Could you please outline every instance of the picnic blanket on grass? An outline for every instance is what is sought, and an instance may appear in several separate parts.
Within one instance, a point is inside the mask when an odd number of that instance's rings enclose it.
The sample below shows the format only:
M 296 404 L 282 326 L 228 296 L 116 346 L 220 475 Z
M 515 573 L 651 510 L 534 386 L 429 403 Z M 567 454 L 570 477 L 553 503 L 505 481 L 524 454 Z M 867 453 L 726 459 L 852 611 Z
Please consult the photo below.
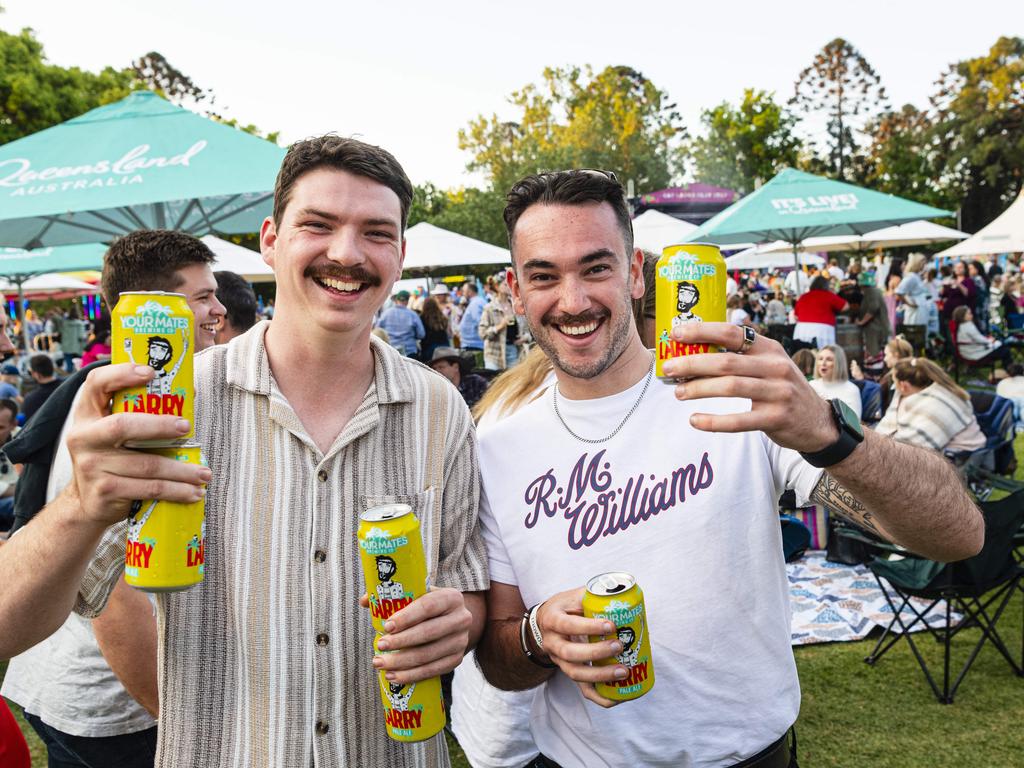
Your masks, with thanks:
M 885 599 L 874 576 L 865 565 L 849 565 L 827 562 L 823 551 L 809 551 L 803 558 L 787 565 L 792 610 L 791 641 L 793 645 L 862 640 L 877 626 L 884 628 L 891 622 L 893 611 Z M 945 603 L 940 601 L 925 617 L 928 623 L 940 624 L 944 621 Z M 912 601 L 921 612 L 927 606 L 927 602 L 913 597 Z M 909 623 L 915 617 L 908 608 L 903 613 L 904 622 Z M 919 622 L 913 631 L 923 631 L 925 626 Z M 954 614 L 955 622 L 960 620 L 959 614 Z

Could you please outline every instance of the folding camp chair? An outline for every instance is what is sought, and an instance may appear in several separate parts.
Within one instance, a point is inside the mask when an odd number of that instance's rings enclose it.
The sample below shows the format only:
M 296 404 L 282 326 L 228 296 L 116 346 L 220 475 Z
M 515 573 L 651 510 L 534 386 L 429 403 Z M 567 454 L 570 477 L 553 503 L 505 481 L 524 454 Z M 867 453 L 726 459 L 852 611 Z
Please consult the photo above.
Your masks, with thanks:
M 865 379 L 852 381 L 860 391 L 862 409 L 861 420 L 864 424 L 871 426 L 878 423 L 882 417 L 882 397 L 881 388 L 878 383 Z
M 978 555 L 955 563 L 943 564 L 915 557 L 892 561 L 876 559 L 869 565 L 894 616 L 865 663 L 873 665 L 902 638 L 906 639 L 939 703 L 951 704 L 958 688 L 986 642 L 990 642 L 1006 660 L 1016 675 L 1024 677 L 1024 669 L 1015 661 L 998 633 L 996 625 L 1020 584 L 1024 571 L 1014 557 L 1014 538 L 1024 520 L 1024 489 L 1000 500 L 981 504 L 986 530 L 984 547 Z M 944 647 L 942 688 L 938 686 L 910 631 L 916 628 L 926 629 Z M 956 678 L 951 684 L 951 646 L 953 638 L 967 628 L 978 628 L 981 634 Z M 943 599 L 946 603 L 944 624 L 937 627 L 929 625 L 924 619 Z M 910 600 L 914 597 L 928 601 L 927 607 L 922 611 Z M 953 627 L 951 620 L 953 611 L 963 614 L 961 622 Z M 902 613 L 907 610 L 914 615 L 911 621 L 904 620 Z
M 980 500 L 985 501 L 997 485 L 980 480 L 983 476 L 992 478 L 992 474 L 1010 476 L 1016 470 L 1016 459 L 1013 444 L 1016 433 L 1013 401 L 987 392 L 970 391 L 971 402 L 978 424 L 986 439 L 985 445 L 972 451 L 945 452 L 947 457 L 961 472 L 970 488 Z M 1016 490 L 1012 487 L 1005 490 Z

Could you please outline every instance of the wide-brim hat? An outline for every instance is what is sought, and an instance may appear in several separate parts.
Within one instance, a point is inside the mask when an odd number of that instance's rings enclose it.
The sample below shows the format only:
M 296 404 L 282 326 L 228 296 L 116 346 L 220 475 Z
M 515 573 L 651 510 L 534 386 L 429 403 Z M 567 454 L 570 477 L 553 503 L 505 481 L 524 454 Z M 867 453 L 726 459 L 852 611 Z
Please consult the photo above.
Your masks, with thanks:
M 449 289 L 443 284 L 440 283 L 433 286 L 430 291 L 430 295 L 449 295 Z
M 429 363 L 433 367 L 434 362 L 455 360 L 459 365 L 463 375 L 465 375 L 471 372 L 473 363 L 456 348 L 444 346 L 435 348 Z

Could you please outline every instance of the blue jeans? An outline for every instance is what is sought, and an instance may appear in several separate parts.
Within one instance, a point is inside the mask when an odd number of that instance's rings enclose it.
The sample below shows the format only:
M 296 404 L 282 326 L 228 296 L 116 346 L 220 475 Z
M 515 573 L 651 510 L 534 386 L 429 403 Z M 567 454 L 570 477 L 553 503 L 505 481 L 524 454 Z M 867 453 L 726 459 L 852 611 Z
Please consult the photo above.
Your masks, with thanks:
M 46 725 L 36 716 L 26 712 L 25 718 L 47 746 L 48 754 L 48 768 L 152 768 L 155 760 L 157 737 L 157 726 L 135 733 L 106 737 L 85 737 L 73 736 Z

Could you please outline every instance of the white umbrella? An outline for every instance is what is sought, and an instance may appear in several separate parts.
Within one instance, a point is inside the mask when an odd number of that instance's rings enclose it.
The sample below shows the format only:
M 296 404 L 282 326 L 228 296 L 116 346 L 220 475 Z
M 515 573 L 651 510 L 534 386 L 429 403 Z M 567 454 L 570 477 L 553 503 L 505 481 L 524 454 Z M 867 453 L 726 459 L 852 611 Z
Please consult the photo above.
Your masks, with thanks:
M 779 250 L 777 242 L 761 246 L 756 246 L 726 258 L 726 266 L 728 270 L 739 269 L 743 270 L 785 268 L 794 267 L 792 245 L 782 243 L 783 247 L 790 250 Z M 798 253 L 800 265 L 819 267 L 824 264 L 824 259 L 816 254 L 803 251 Z
M 1024 252 L 1024 189 L 1006 211 L 972 236 L 938 254 L 939 257 L 981 255 Z
M 406 255 L 404 270 L 425 270 L 443 268 L 488 265 L 511 265 L 511 259 L 509 250 L 434 226 L 426 222 L 420 222 L 406 231 Z
M 646 250 L 659 253 L 667 246 L 687 242 L 689 234 L 698 227 L 694 224 L 681 220 L 657 210 L 651 209 L 639 215 L 633 220 L 634 246 Z
M 41 297 L 54 298 L 61 296 L 72 296 L 99 293 L 98 287 L 82 280 L 57 273 L 36 276 L 25 281 L 21 286 L 25 298 Z M 0 279 L 0 292 L 7 294 L 19 294 L 19 287 L 17 283 Z
M 261 254 L 246 248 L 211 235 L 207 235 L 200 238 L 216 256 L 216 261 L 213 266 L 214 271 L 231 271 L 241 276 L 250 283 L 261 282 L 273 282 L 275 278 L 273 269 L 263 261 Z
M 868 251 L 880 248 L 891 248 L 929 244 L 951 240 L 961 240 L 968 237 L 966 233 L 925 220 L 920 220 L 904 224 L 891 226 L 868 232 L 862 235 L 846 235 L 808 238 L 802 242 L 802 248 L 812 252 L 859 251 Z M 792 245 L 779 242 L 773 245 L 773 249 L 792 251 Z

